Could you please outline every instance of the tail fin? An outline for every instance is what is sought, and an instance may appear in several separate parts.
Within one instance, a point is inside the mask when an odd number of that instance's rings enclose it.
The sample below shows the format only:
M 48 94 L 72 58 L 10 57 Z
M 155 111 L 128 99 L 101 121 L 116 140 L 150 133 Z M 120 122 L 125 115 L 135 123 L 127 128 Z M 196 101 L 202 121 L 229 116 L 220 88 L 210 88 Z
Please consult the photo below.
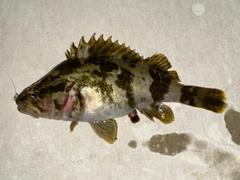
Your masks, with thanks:
M 225 110 L 226 104 L 226 97 L 224 91 L 217 89 L 206 88 L 193 86 L 183 86 L 181 89 L 181 95 L 180 102 L 184 104 L 196 107 L 201 108 L 212 111 L 216 113 L 221 113 Z

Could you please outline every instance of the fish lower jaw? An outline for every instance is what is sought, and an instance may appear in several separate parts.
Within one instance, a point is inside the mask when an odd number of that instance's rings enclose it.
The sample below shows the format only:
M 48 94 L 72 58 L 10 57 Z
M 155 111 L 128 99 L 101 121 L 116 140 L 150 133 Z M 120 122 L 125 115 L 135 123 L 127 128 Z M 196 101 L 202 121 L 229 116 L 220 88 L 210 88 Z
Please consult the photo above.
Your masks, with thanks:
M 18 108 L 19 112 L 21 112 L 21 113 L 29 115 L 35 118 L 39 118 L 40 116 L 40 112 L 37 111 L 30 108 L 24 110 L 20 108 Z

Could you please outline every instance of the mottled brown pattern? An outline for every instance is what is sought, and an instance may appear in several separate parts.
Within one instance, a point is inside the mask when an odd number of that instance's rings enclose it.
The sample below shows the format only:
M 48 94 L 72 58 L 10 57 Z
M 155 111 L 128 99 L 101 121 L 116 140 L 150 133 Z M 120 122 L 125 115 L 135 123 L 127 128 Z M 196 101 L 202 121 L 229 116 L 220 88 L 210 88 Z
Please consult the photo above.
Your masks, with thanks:
M 115 102 L 113 101 L 112 92 L 113 92 L 112 85 L 107 83 L 106 80 L 106 79 L 109 75 L 108 76 L 107 70 L 109 70 L 112 68 L 105 68 L 107 69 L 102 69 L 102 71 L 101 72 L 97 70 L 93 70 L 92 73 L 93 74 L 99 77 L 98 79 L 100 80 L 94 80 L 94 84 L 99 87 L 101 92 L 103 96 L 102 96 L 104 101 L 106 100 L 105 93 L 109 99 L 110 104 L 111 103 Z
M 97 92 L 99 88 L 102 94 L 103 101 L 106 102 L 106 98 L 108 97 L 110 103 L 113 103 L 114 101 L 112 96 L 113 90 L 112 85 L 107 83 L 105 78 L 107 77 L 106 73 L 103 73 L 96 70 L 95 70 L 91 73 L 94 74 L 99 78 L 90 78 L 86 75 L 82 76 L 82 78 L 80 80 L 82 86 L 88 86 L 92 88 L 97 88 Z
M 100 71 L 107 72 L 112 72 L 113 70 L 117 70 L 118 69 L 118 65 L 114 63 L 104 61 L 100 63 Z
M 109 103 L 113 103 L 114 101 L 112 96 L 113 90 L 112 85 L 107 83 L 105 82 L 107 81 L 101 80 L 103 81 L 95 82 L 98 86 L 100 89 L 102 94 L 103 100 L 105 103 L 106 101 L 106 97 L 108 97 L 109 101 Z
M 92 73 L 93 74 L 104 79 L 105 80 L 108 75 L 108 73 L 103 71 L 104 72 L 101 72 L 97 70 L 93 70 Z
M 194 96 L 197 96 L 197 88 L 188 86 L 184 86 L 181 90 L 182 95 L 180 99 L 180 102 L 189 104 L 190 106 L 190 104 L 193 105 L 195 104 L 194 100 Z
M 100 71 L 103 72 L 101 71 L 106 72 L 111 72 L 118 69 L 118 65 L 112 62 L 108 61 L 103 58 L 89 58 L 85 61 L 86 64 L 90 64 L 99 65 L 100 67 Z
M 184 86 L 181 90 L 182 96 L 181 94 L 180 101 L 180 102 L 191 106 L 198 107 L 213 111 L 218 113 L 221 112 L 226 105 L 225 100 L 224 92 L 220 91 L 222 90 L 216 89 L 206 88 L 194 86 Z
M 48 91 L 53 92 L 61 92 L 65 91 L 66 82 L 58 82 L 60 83 L 56 82 L 58 83 L 53 83 L 52 86 L 48 86 Z
M 62 92 L 66 92 L 68 93 L 72 87 L 75 83 L 75 82 L 71 81 L 73 82 L 66 80 L 68 79 L 60 78 L 52 78 L 51 84 L 47 83 L 42 85 L 41 88 L 40 90 L 39 88 L 39 96 L 40 98 L 44 98 L 47 93 L 50 92 L 55 93 Z
M 42 89 L 40 89 L 38 96 L 43 99 L 50 91 L 53 94 L 55 94 L 52 98 L 53 101 L 56 109 L 61 110 L 63 106 L 63 102 L 65 98 L 65 97 L 68 93 L 75 83 L 75 82 L 68 81 L 63 79 L 57 79 L 49 86 L 47 86 Z
M 134 108 L 136 104 L 135 102 L 133 88 L 131 84 L 133 82 L 133 78 L 134 76 L 129 70 L 122 68 L 121 67 L 121 71 L 122 71 L 120 75 L 118 75 L 118 79 L 115 82 L 117 86 L 126 91 L 126 95 L 128 99 L 128 103 L 129 107 Z
M 164 95 L 169 92 L 169 87 L 171 80 L 171 79 L 167 77 L 167 75 L 160 73 L 156 71 L 149 70 L 149 72 L 153 80 L 153 81 L 149 89 L 149 90 L 151 93 L 153 100 L 156 102 L 162 101 L 164 99 Z
M 81 61 L 77 60 L 67 60 L 65 61 L 64 61 L 55 67 L 54 69 L 57 69 L 60 73 L 61 71 L 61 74 L 62 76 L 70 74 L 73 74 L 75 70 L 76 69 L 81 67 L 82 65 Z
M 39 96 L 40 98 L 44 98 L 47 93 L 50 92 L 54 93 L 61 92 L 67 92 L 71 89 L 75 82 L 72 82 L 67 79 L 68 78 L 67 76 L 71 74 L 76 73 L 76 68 L 78 68 L 82 66 L 83 64 L 78 60 L 68 60 L 64 61 L 52 69 L 49 74 L 48 74 L 43 77 L 38 81 L 32 85 L 33 87 L 36 83 L 38 87 L 42 87 L 41 88 L 39 92 Z M 56 72 L 56 71 L 61 72 L 61 76 L 57 73 Z
M 136 66 L 136 64 L 130 63 L 129 62 L 129 66 L 133 68 L 137 67 Z
M 61 110 L 63 106 L 62 101 L 58 102 L 60 101 L 57 99 L 55 99 L 54 102 L 55 108 L 59 110 Z

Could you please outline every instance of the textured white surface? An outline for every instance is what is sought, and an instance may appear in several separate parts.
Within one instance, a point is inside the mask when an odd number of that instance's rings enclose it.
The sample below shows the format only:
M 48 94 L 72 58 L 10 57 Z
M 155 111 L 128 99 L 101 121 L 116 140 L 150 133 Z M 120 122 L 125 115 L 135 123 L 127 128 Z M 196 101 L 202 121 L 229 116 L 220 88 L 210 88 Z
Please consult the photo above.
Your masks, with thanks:
M 239 94 L 240 20 L 240 1 L 201 1 L 191 0 L 179 1 L 159 0 L 153 1 L 135 0 L 107 1 L 101 0 L 97 1 L 83 0 L 79 1 L 37 0 L 28 1 L 22 0 L 11 1 L 1 0 L 0 5 L 0 36 L 1 40 L 0 49 L 0 99 L 0 179 L 6 180 L 17 179 L 109 179 L 140 179 L 193 180 L 240 179 L 240 112 Z M 113 35 L 113 40 L 118 39 L 120 43 L 125 43 L 145 57 L 150 56 L 155 53 L 164 53 L 168 58 L 184 84 L 190 84 L 208 87 L 216 87 L 226 91 L 229 106 L 234 108 L 222 114 L 216 114 L 182 105 L 169 103 L 175 114 L 175 122 L 167 126 L 158 121 L 153 123 L 141 115 L 141 122 L 132 125 L 127 116 L 117 119 L 119 128 L 117 142 L 112 145 L 106 143 L 95 135 L 88 124 L 84 123 L 79 124 L 73 133 L 69 133 L 69 122 L 59 121 L 52 121 L 45 119 L 36 119 L 18 112 L 15 103 L 12 99 L 14 92 L 12 85 L 6 73 L 10 75 L 14 81 L 18 92 L 40 78 L 53 67 L 65 59 L 64 53 L 73 40 L 76 44 L 83 34 L 86 40 L 95 32 L 97 37 L 103 33 L 105 38 Z

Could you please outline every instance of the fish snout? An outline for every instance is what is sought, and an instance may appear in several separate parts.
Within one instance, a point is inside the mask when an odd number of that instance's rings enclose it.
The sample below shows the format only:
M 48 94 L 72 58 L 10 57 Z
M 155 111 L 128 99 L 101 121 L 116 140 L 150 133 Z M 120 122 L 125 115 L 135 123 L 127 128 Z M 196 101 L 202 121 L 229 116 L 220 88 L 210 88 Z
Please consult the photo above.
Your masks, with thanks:
M 22 99 L 16 98 L 16 102 L 18 111 L 24 114 L 30 115 L 31 116 L 35 118 L 39 118 L 39 113 L 37 107 L 35 107 L 34 104 L 33 106 L 31 102 L 26 102 L 30 100 L 22 100 L 24 101 L 20 100 Z

